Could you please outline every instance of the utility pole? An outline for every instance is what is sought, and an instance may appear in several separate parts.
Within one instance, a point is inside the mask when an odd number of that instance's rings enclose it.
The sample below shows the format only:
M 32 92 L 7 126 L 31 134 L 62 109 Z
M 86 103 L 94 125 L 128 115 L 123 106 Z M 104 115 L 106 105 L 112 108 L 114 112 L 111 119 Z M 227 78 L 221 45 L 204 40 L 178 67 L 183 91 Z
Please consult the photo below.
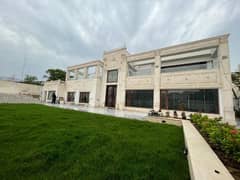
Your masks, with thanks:
M 23 38 L 23 63 L 21 77 L 22 81 L 24 81 L 24 74 L 26 63 L 26 49 L 25 38 Z

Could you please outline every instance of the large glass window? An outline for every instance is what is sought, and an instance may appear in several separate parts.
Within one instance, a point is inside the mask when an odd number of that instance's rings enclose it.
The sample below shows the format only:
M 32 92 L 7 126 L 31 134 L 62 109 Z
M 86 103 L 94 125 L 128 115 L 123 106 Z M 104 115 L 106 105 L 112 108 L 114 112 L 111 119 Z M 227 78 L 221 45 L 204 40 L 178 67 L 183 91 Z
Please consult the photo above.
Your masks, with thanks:
M 153 90 L 126 90 L 126 106 L 139 107 L 148 108 L 152 108 L 153 106 Z
M 75 92 L 67 92 L 67 101 L 70 102 L 74 102 L 75 98 Z
M 118 80 L 118 70 L 109 70 L 107 76 L 107 82 L 111 83 L 112 82 L 117 82 Z
M 50 100 L 52 99 L 52 95 L 57 92 L 55 91 L 48 91 L 48 95 L 47 99 Z
M 94 78 L 96 74 L 96 66 L 91 66 L 87 68 L 87 78 Z
M 134 76 L 145 75 L 149 75 L 153 74 L 154 66 L 154 59 L 148 59 L 146 60 L 142 60 L 131 62 L 128 63 L 128 76 Z
M 161 108 L 164 109 L 178 110 L 185 111 L 189 111 L 207 113 L 219 113 L 218 93 L 217 89 L 185 89 L 181 90 L 161 90 L 160 97 Z
M 207 67 L 207 62 L 198 62 L 200 63 L 184 64 L 180 65 L 168 66 L 161 67 L 161 72 L 165 73 L 168 72 L 172 72 L 185 71 L 198 70 L 203 69 L 207 69 L 208 65 Z
M 81 79 L 85 78 L 85 68 L 81 68 L 77 70 L 77 79 Z
M 81 103 L 89 103 L 89 94 L 91 93 L 87 92 L 80 92 L 79 101 Z

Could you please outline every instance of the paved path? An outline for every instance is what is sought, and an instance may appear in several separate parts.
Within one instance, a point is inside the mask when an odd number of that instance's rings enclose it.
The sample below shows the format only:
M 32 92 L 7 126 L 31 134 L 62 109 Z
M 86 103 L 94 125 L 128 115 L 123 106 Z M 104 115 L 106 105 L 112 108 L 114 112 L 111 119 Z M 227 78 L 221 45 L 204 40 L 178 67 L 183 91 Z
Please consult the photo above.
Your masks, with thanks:
M 70 109 L 80 111 L 89 112 L 98 114 L 111 115 L 111 116 L 127 118 L 141 120 L 147 120 L 143 118 L 145 118 L 147 117 L 147 113 L 131 111 L 121 110 L 112 109 L 108 108 L 92 107 L 86 107 L 77 105 L 61 104 L 48 104 L 46 103 L 45 105 L 62 108 L 65 109 Z M 240 130 L 240 119 L 238 119 L 237 122 L 237 126 Z
M 105 108 L 100 108 L 86 107 L 77 105 L 59 104 L 45 104 L 45 105 L 62 108 L 66 109 L 70 109 L 80 111 L 95 113 L 100 114 L 109 115 L 119 117 L 121 117 L 133 119 L 144 120 L 144 116 L 145 118 L 147 115 L 147 113 L 138 112 L 132 111 L 120 110 Z

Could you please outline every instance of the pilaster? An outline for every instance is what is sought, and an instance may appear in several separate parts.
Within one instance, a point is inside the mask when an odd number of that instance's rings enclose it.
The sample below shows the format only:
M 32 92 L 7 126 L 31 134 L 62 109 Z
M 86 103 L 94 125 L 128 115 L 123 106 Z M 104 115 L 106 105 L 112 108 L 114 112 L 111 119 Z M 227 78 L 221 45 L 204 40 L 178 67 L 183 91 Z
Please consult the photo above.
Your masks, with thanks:
M 153 79 L 154 77 L 154 98 L 153 102 L 154 102 L 153 108 L 155 111 L 159 111 L 160 107 L 160 57 L 159 53 L 156 53 L 155 59 L 154 70 Z

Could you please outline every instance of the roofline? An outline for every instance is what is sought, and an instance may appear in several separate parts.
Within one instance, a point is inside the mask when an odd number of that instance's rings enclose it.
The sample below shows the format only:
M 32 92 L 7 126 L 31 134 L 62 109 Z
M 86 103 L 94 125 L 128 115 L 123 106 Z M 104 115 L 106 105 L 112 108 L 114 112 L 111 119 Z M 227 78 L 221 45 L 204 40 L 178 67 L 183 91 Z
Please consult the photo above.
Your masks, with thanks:
M 139 55 L 143 54 L 148 53 L 159 51 L 166 50 L 173 48 L 184 46 L 198 43 L 202 42 L 207 41 L 213 40 L 221 38 L 228 38 L 230 35 L 230 33 L 226 33 L 226 34 L 216 36 L 203 39 L 192 41 L 184 43 L 173 45 L 165 47 L 152 50 L 148 51 L 141 52 L 133 54 L 128 55 L 128 57 L 132 56 Z
M 133 54 L 128 53 L 127 56 L 129 57 L 141 55 L 147 53 L 156 53 L 160 52 L 164 50 L 166 50 L 183 46 L 187 46 L 188 45 L 200 43 L 202 42 L 214 40 L 223 38 L 227 38 L 231 35 L 228 33 L 225 34 L 216 36 L 203 39 L 192 41 L 184 43 L 173 45 L 165 47 L 152 50 L 148 51 L 145 51 Z M 101 60 L 93 60 L 95 61 L 91 61 L 84 63 L 71 66 L 68 66 L 67 69 L 72 69 L 84 66 L 91 65 L 99 64 L 103 64 L 103 61 Z M 113 53 L 119 51 L 126 50 L 128 52 L 126 47 L 121 47 L 123 48 L 119 48 L 113 49 L 109 51 L 104 51 L 104 55 Z
M 92 60 L 94 61 L 89 61 L 85 63 L 75 65 L 71 66 L 68 66 L 67 69 L 70 69 L 78 67 L 90 65 L 98 64 L 102 64 L 104 63 L 100 60 Z
M 108 51 L 104 51 L 103 55 L 104 54 L 105 55 L 106 54 L 110 54 L 118 51 L 127 50 L 127 48 L 125 47 L 121 47 L 123 48 L 116 48 Z

